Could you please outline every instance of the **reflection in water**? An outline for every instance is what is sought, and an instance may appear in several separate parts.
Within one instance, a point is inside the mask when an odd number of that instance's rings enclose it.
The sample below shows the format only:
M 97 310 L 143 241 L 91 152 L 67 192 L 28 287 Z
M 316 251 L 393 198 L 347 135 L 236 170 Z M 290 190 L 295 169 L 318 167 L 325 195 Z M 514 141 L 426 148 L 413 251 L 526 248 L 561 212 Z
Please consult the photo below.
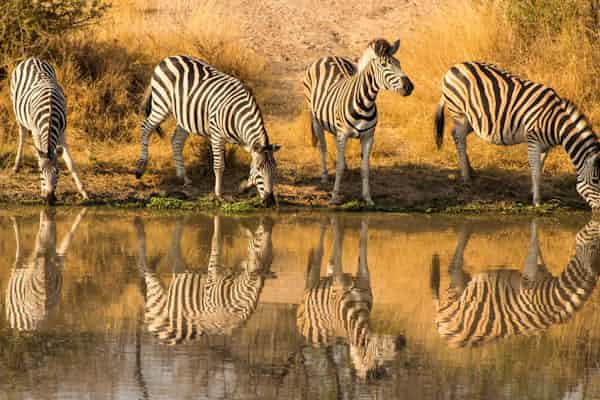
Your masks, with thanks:
M 15 235 L 16 245 L 16 255 L 6 292 L 6 314 L 11 328 L 26 332 L 38 330 L 58 302 L 60 295 L 64 258 L 77 229 L 87 210 L 83 209 L 76 217 L 69 232 L 63 239 L 58 247 L 56 243 L 56 226 L 54 210 L 44 210 L 40 211 L 39 226 L 36 238 L 34 250 L 26 262 L 22 254 L 20 217 L 11 217 Z
M 254 232 L 244 228 L 245 233 L 248 238 L 248 254 L 240 269 L 229 268 L 220 264 L 222 244 L 221 217 L 215 216 L 210 256 L 207 268 L 202 270 L 189 270 L 181 256 L 180 245 L 183 225 L 181 220 L 177 221 L 171 244 L 170 256 L 174 272 L 167 292 L 155 271 L 158 259 L 146 262 L 146 244 L 144 226 L 141 219 L 135 218 L 135 224 L 139 247 L 138 266 L 143 273 L 146 287 L 145 298 L 145 321 L 148 330 L 166 344 L 176 344 L 205 334 L 212 335 L 231 335 L 233 330 L 243 325 L 255 310 L 264 282 L 265 277 L 269 276 L 272 259 L 272 244 L 271 240 L 272 222 L 269 218 L 262 219 L 258 227 Z
M 449 267 L 450 283 L 445 300 L 438 302 L 436 321 L 438 333 L 454 346 L 470 346 L 500 338 L 515 335 L 529 335 L 538 333 L 546 329 L 551 325 L 568 321 L 576 311 L 580 309 L 595 288 L 599 271 L 598 261 L 600 241 L 600 224 L 592 220 L 576 235 L 576 253 L 561 274 L 555 277 L 548 272 L 539 248 L 536 221 L 531 223 L 531 232 L 528 253 L 523 271 L 506 268 L 486 271 L 470 277 L 463 269 L 463 255 L 471 234 L 468 226 L 462 226 L 454 255 Z M 439 259 L 435 254 L 432 261 L 432 279 L 434 298 L 438 301 L 439 274 Z
M 343 230 L 337 217 L 333 217 L 333 254 L 327 266 L 327 276 L 321 278 L 320 273 L 323 251 L 325 224 L 321 224 L 319 243 L 316 249 L 310 250 L 305 293 L 297 312 L 297 322 L 298 328 L 307 341 L 314 346 L 325 346 L 320 349 L 309 348 L 303 351 L 304 362 L 309 369 L 312 364 L 321 369 L 334 368 L 337 383 L 340 383 L 340 375 L 349 375 L 338 372 L 348 360 L 348 346 L 350 360 L 359 378 L 364 379 L 368 376 L 375 377 L 381 373 L 385 362 L 394 360 L 397 352 L 404 344 L 404 338 L 390 335 L 382 335 L 371 332 L 369 325 L 369 319 L 373 301 L 367 261 L 367 248 L 368 226 L 365 217 L 361 221 L 358 265 L 355 277 L 345 272 L 341 264 L 342 255 Z M 337 343 L 340 338 L 347 346 Z

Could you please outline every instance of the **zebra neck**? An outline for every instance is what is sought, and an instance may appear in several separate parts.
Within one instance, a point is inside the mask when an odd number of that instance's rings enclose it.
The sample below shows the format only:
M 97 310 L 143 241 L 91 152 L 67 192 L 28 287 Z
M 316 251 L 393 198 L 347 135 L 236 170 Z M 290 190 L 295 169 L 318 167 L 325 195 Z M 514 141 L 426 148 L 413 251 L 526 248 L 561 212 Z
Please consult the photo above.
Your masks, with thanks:
M 372 64 L 366 68 L 352 76 L 350 79 L 350 89 L 351 95 L 348 99 L 351 104 L 353 109 L 359 108 L 361 110 L 370 110 L 374 107 L 379 89 L 380 89 L 376 81 L 374 72 L 373 72 Z
M 551 122 L 550 126 L 556 127 L 555 131 L 558 132 L 558 141 L 563 147 L 576 168 L 578 175 L 582 172 L 587 158 L 590 155 L 600 151 L 600 146 L 597 135 L 594 132 L 589 122 L 584 115 L 579 112 L 573 104 L 568 104 L 566 113 L 559 113 Z

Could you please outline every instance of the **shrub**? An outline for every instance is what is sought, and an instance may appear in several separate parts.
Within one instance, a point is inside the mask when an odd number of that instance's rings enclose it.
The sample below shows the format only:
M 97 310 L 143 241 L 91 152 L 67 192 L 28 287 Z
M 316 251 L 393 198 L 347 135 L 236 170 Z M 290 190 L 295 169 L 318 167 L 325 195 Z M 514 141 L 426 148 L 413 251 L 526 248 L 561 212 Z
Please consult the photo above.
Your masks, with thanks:
M 78 29 L 93 23 L 100 19 L 110 5 L 101 0 L 4 0 L 2 13 L 0 13 L 0 51 L 6 62 L 6 57 L 22 57 L 39 48 L 43 48 L 49 39 L 64 32 Z

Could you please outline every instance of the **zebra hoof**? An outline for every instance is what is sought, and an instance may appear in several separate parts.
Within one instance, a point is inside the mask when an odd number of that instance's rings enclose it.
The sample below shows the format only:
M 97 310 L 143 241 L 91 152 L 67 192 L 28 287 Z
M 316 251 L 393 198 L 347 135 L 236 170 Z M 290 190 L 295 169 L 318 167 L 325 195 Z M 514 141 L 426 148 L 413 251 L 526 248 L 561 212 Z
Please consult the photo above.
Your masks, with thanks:
M 329 202 L 330 205 L 334 206 L 341 205 L 342 203 L 342 201 L 340 197 L 334 196 Z
M 375 206 L 375 204 L 373 200 L 369 198 L 368 199 L 364 199 L 365 204 L 370 207 Z
M 328 183 L 328 175 L 322 175 L 320 180 L 321 184 L 322 184 L 324 185 Z
M 135 174 L 136 179 L 141 179 L 141 178 L 143 174 L 143 172 L 138 170 L 137 171 L 136 169 Z
M 12 173 L 15 174 L 17 174 L 20 170 L 20 166 L 16 166 L 18 167 L 14 167 L 12 170 Z

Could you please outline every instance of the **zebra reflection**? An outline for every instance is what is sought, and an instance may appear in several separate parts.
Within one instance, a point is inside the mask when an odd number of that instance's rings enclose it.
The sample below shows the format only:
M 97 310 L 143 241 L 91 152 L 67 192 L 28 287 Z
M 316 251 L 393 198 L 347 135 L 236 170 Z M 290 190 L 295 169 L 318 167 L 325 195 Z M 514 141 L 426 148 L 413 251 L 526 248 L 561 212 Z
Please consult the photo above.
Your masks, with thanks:
M 55 211 L 41 210 L 40 215 L 39 227 L 35 242 L 35 247 L 30 257 L 25 260 L 22 251 L 21 240 L 20 217 L 11 217 L 16 240 L 16 254 L 6 293 L 6 316 L 11 328 L 25 332 L 37 331 L 47 319 L 50 313 L 58 303 L 62 282 L 62 273 L 64 265 L 64 258 L 77 229 L 87 210 L 83 209 L 76 217 L 70 230 L 57 247 Z
M 596 286 L 599 268 L 600 224 L 591 220 L 576 236 L 576 253 L 562 272 L 556 278 L 548 272 L 540 251 L 538 242 L 537 227 L 535 221 L 531 225 L 529 248 L 523 272 L 513 269 L 500 269 L 487 271 L 470 276 L 463 270 L 463 255 L 471 234 L 468 227 L 461 228 L 457 246 L 449 268 L 450 284 L 444 301 L 439 301 L 439 258 L 434 254 L 432 262 L 432 291 L 437 304 L 436 324 L 439 333 L 453 347 L 471 346 L 501 338 L 516 335 L 531 335 L 539 333 L 552 325 L 566 322 L 581 308 Z
M 146 258 L 146 247 L 144 226 L 140 218 L 136 218 L 135 224 L 139 245 L 138 268 L 143 272 L 145 284 L 145 313 L 144 320 L 148 330 L 158 338 L 160 342 L 171 345 L 194 339 L 202 335 L 231 335 L 233 330 L 241 326 L 250 318 L 256 307 L 264 283 L 264 279 L 269 276 L 272 262 L 272 244 L 271 240 L 272 220 L 264 218 L 254 232 L 244 229 L 248 239 L 248 254 L 246 260 L 242 262 L 241 271 L 221 265 L 220 258 L 222 245 L 221 220 L 219 216 L 215 216 L 210 256 L 207 268 L 202 271 L 193 271 L 188 269 L 181 255 L 180 245 L 183 227 L 182 222 L 177 222 L 171 245 L 170 256 L 174 271 L 167 291 L 155 271 L 158 259 L 153 259 L 149 264 Z
M 297 311 L 297 325 L 300 332 L 311 345 L 317 347 L 323 346 L 327 348 L 327 356 L 332 363 L 339 363 L 349 356 L 357 376 L 362 379 L 379 376 L 385 363 L 394 359 L 398 350 L 404 346 L 404 338 L 400 336 L 384 335 L 371 332 L 369 321 L 373 301 L 367 261 L 367 246 L 368 226 L 366 218 L 361 221 L 358 264 L 355 276 L 343 272 L 342 263 L 342 252 L 343 232 L 337 217 L 332 219 L 333 231 L 333 254 L 327 266 L 327 276 L 320 277 L 325 227 L 322 223 L 318 246 L 310 252 L 309 256 L 306 286 L 303 299 Z M 304 358 L 312 352 L 303 351 Z M 348 346 L 339 346 L 340 341 Z

